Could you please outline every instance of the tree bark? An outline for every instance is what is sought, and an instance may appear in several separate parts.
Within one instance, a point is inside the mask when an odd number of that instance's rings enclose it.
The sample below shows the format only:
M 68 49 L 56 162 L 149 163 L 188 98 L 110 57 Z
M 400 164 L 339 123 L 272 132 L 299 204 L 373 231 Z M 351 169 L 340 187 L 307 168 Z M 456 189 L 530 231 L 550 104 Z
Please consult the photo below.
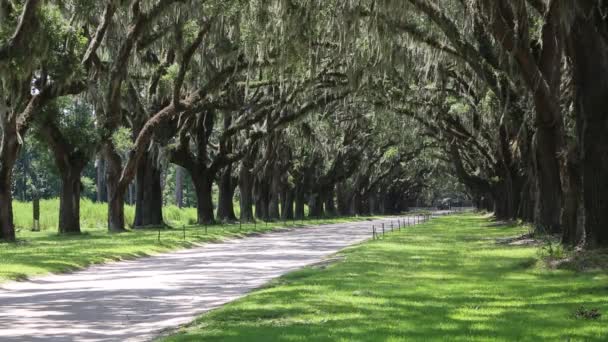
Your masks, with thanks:
M 21 144 L 18 143 L 16 132 L 8 130 L 3 133 L 3 144 L 2 155 L 0 155 L 0 240 L 12 242 L 16 240 L 15 230 L 13 218 L 12 201 L 12 171 L 19 153 Z M 14 127 L 14 123 L 8 125 L 4 125 L 4 129 Z
M 6 171 L 4 165 L 0 169 L 0 240 L 3 240 L 11 242 L 16 240 L 13 218 L 11 182 L 12 171 Z
M 33 224 L 32 231 L 36 232 L 40 231 L 40 200 L 39 196 L 37 192 L 34 192 L 32 200 L 33 212 Z
M 198 224 L 211 224 L 215 223 L 214 212 L 212 197 L 212 191 L 213 179 L 209 176 L 207 172 L 199 172 L 191 174 L 195 189 L 197 200 L 197 220 Z
M 116 152 L 113 145 L 108 141 L 103 147 L 106 164 L 106 181 L 108 200 L 108 228 L 110 232 L 121 232 L 125 231 L 124 203 L 125 197 L 125 190 L 119 186 L 119 182 L 121 175 L 122 169 L 120 156 Z
M 305 192 L 302 185 L 297 185 L 295 191 L 295 211 L 294 215 L 295 219 L 300 220 L 304 219 L 305 217 Z
M 244 159 L 240 165 L 238 182 L 239 186 L 240 198 L 240 218 L 242 222 L 254 222 L 253 207 L 253 175 L 251 171 L 251 165 Z
M 49 119 L 42 126 L 41 133 L 53 153 L 54 161 L 61 176 L 62 184 L 60 197 L 59 220 L 59 233 L 81 233 L 80 220 L 81 173 L 89 161 L 89 156 L 76 146 L 70 143 L 64 136 L 53 120 Z
M 268 220 L 269 196 L 270 198 L 268 186 L 264 180 L 259 180 L 259 178 L 256 182 L 255 191 L 255 212 L 256 218 L 266 221 Z
M 281 209 L 281 220 L 286 221 L 294 219 L 294 190 L 289 188 L 284 190 L 282 194 Z
M 569 52 L 573 62 L 573 69 L 575 88 L 575 107 L 579 122 L 579 136 L 582 155 L 582 178 L 586 243 L 591 248 L 608 246 L 608 118 L 608 85 L 606 81 L 608 77 L 608 25 L 605 19 L 605 4 L 600 1 L 582 1 L 572 27 Z
M 325 214 L 329 217 L 335 217 L 337 213 L 336 209 L 335 200 L 335 192 L 334 190 L 335 186 L 331 185 L 328 189 L 326 193 L 324 194 Z
M 83 167 L 71 165 L 73 166 L 68 167 L 62 176 L 62 187 L 60 197 L 59 222 L 59 233 L 64 234 L 68 233 L 73 234 L 77 234 L 81 232 L 80 221 L 80 207 L 81 185 L 81 175 Z
M 138 228 L 150 226 L 161 226 L 164 224 L 163 219 L 163 201 L 161 179 L 162 170 L 158 166 L 150 152 L 146 152 L 140 161 L 137 172 L 136 181 L 136 193 L 134 227 Z
M 343 183 L 339 183 L 337 187 L 336 192 L 338 203 L 338 212 L 340 216 L 350 216 L 353 214 L 350 212 L 351 208 L 351 199 L 352 195 L 345 185 Z
M 310 196 L 309 201 L 309 216 L 315 218 L 320 218 L 324 216 L 323 199 L 322 199 L 320 194 L 316 193 L 314 193 Z
M 233 202 L 234 194 L 234 184 L 232 176 L 232 166 L 228 165 L 221 173 L 220 176 L 220 180 L 218 185 L 219 191 L 218 203 L 217 216 L 218 220 L 225 221 L 236 221 L 236 216 L 234 212 L 234 206 Z
M 278 167 L 274 166 L 272 171 L 270 183 L 270 188 L 268 208 L 268 218 L 273 221 L 281 219 L 279 204 L 280 206 L 280 194 L 281 190 L 280 177 Z
M 181 166 L 177 165 L 175 165 L 175 203 L 177 207 L 181 209 L 184 205 L 184 189 L 185 171 Z
M 560 174 L 560 167 L 556 147 L 561 145 L 554 128 L 542 127 L 537 127 L 537 143 L 536 156 L 538 165 L 537 174 L 537 178 L 539 195 L 538 199 L 539 211 L 539 215 L 537 222 L 544 231 L 551 233 L 559 233 L 561 230 L 560 225 L 560 221 L 562 198 L 562 194 Z
M 102 155 L 100 155 L 96 163 L 96 173 L 97 177 L 96 184 L 96 191 L 97 189 L 96 199 L 98 203 L 103 203 L 107 202 L 107 187 L 105 183 L 105 162 Z

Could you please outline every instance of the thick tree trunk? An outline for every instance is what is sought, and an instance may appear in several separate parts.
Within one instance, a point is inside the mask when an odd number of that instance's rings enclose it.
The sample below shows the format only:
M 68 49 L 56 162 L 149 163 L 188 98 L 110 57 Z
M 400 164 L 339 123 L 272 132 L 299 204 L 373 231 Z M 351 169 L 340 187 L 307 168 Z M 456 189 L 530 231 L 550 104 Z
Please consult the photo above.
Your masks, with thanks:
M 335 192 L 334 190 L 335 186 L 331 185 L 328 189 L 326 193 L 324 194 L 325 210 L 326 215 L 330 217 L 335 217 L 337 213 L 336 209 L 335 200 Z
M 253 209 L 253 175 L 250 167 L 247 163 L 243 162 L 240 167 L 239 172 L 239 180 L 238 180 L 240 196 L 240 218 L 242 222 L 254 222 Z
M 294 218 L 298 220 L 304 219 L 305 217 L 305 193 L 303 187 L 304 186 L 298 185 L 295 190 L 295 209 Z
M 560 165 L 557 153 L 558 151 L 558 146 L 561 147 L 559 134 L 554 127 L 537 127 L 537 132 L 536 149 L 538 193 L 539 216 L 537 222 L 542 230 L 551 233 L 561 233 L 560 221 L 562 198 L 562 194 L 560 174 Z
M 185 171 L 181 166 L 175 165 L 175 203 L 178 208 L 182 208 L 184 204 L 184 189 Z
M 213 179 L 209 176 L 207 172 L 200 172 L 191 174 L 193 181 L 197 198 L 197 220 L 198 224 L 212 224 L 215 222 L 214 215 L 214 211 L 212 197 L 212 191 Z
M 4 132 L 3 143 L 2 155 L 0 155 L 0 240 L 12 242 L 16 240 L 15 230 L 13 218 L 12 201 L 12 184 L 13 168 L 20 150 L 20 144 L 18 143 L 16 133 L 8 131 Z M 5 124 L 5 129 L 14 125 L 12 122 L 11 126 Z
M 279 220 L 281 216 L 280 213 L 280 195 L 281 191 L 280 176 L 276 167 L 272 174 L 271 179 L 270 193 L 268 207 L 268 216 L 270 220 Z
M 262 180 L 258 180 L 255 189 L 255 212 L 256 218 L 266 221 L 268 220 L 269 197 L 269 193 L 267 184 Z
M 12 199 L 11 182 L 12 172 L 12 168 L 5 167 L 4 164 L 0 168 L 0 240 L 3 240 L 11 242 L 16 240 L 13 220 Z
M 234 199 L 234 187 L 232 175 L 232 166 L 228 166 L 220 173 L 220 180 L 218 185 L 219 191 L 218 203 L 217 216 L 218 220 L 223 221 L 236 221 L 236 216 L 234 212 L 233 197 Z
M 97 176 L 96 185 L 97 195 L 96 199 L 98 203 L 102 203 L 107 202 L 107 187 L 105 183 L 105 162 L 103 156 L 99 156 L 96 163 L 96 170 Z
M 373 215 L 378 213 L 377 208 L 377 199 L 375 194 L 370 194 L 369 197 L 369 209 L 368 209 L 370 214 Z
M 33 224 L 32 231 L 38 232 L 41 230 L 40 223 L 40 199 L 37 192 L 36 191 L 33 195 L 32 201 L 33 211 Z
M 381 194 L 376 194 L 376 197 L 378 201 L 377 212 L 383 215 L 387 214 L 386 197 L 384 194 L 380 193 Z
M 163 219 L 163 198 L 161 180 L 162 171 L 157 165 L 154 159 L 147 151 L 139 162 L 136 178 L 136 193 L 134 227 L 138 228 L 150 226 L 161 226 L 164 224 Z
M 324 216 L 323 200 L 321 195 L 318 193 L 314 193 L 310 196 L 309 201 L 309 216 L 315 218 L 320 218 Z
M 346 186 L 341 183 L 337 185 L 336 192 L 338 207 L 338 214 L 341 216 L 349 216 L 350 214 L 350 195 L 346 189 Z
M 282 192 L 281 211 L 281 220 L 286 221 L 294 219 L 294 189 L 287 189 Z
M 53 154 L 55 163 L 60 173 L 62 181 L 62 185 L 60 197 L 59 220 L 59 234 L 70 233 L 72 234 L 81 232 L 80 225 L 80 206 L 81 184 L 81 174 L 89 159 L 88 155 L 77 147 L 71 144 L 64 136 L 60 130 L 52 120 L 47 120 L 41 127 L 40 132 L 48 144 Z
M 608 95 L 608 36 L 608 25 L 605 19 L 605 5 L 599 1 L 582 1 L 573 25 L 571 35 L 569 51 L 573 61 L 576 111 L 578 116 L 580 145 L 582 153 L 582 176 L 584 211 L 584 221 L 587 245 L 591 247 L 608 247 Z
M 59 233 L 64 234 L 68 233 L 73 234 L 77 234 L 81 232 L 80 221 L 80 207 L 81 185 L 81 176 L 82 168 L 75 166 L 65 168 L 65 172 L 62 176 L 62 187 L 60 197 L 59 222 Z
M 534 181 L 533 177 L 528 177 L 530 178 L 525 179 L 521 189 L 520 207 L 518 211 L 518 217 L 522 219 L 525 222 L 531 223 L 534 222 L 534 208 L 535 206 Z
M 581 242 L 580 239 L 578 220 L 579 208 L 581 200 L 580 185 L 580 175 L 578 157 L 578 149 L 575 143 L 570 149 L 564 163 L 562 172 L 562 176 L 563 203 L 561 216 L 562 232 L 562 243 L 567 245 L 574 246 Z
M 108 200 L 108 228 L 110 232 L 121 232 L 125 231 L 124 201 L 125 201 L 125 189 L 121 189 L 119 186 L 119 182 L 122 170 L 121 159 L 119 155 L 115 151 L 113 146 L 107 143 L 103 148 L 106 162 L 106 181 Z

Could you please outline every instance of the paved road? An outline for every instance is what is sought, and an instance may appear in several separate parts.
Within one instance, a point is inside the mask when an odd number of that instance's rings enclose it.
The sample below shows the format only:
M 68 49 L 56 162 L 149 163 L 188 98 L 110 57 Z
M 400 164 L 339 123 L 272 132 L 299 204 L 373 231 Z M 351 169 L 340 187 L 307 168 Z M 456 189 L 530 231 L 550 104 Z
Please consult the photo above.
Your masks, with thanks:
M 245 295 L 252 290 L 285 273 L 316 262 L 348 246 L 371 238 L 371 224 L 389 223 L 390 219 L 364 222 L 328 225 L 277 232 L 219 243 L 140 259 L 97 266 L 75 273 L 42 277 L 31 281 L 6 283 L 0 287 L 0 342 L 26 341 L 143 341 L 152 339 L 163 330 L 189 322 L 197 315 Z

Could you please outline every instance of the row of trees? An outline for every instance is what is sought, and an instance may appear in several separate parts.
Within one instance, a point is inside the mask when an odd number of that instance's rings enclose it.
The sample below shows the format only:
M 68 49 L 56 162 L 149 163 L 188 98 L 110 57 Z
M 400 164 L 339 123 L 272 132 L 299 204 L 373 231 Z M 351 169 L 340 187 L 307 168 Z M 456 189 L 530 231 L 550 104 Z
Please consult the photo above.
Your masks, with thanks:
M 235 193 L 239 193 L 241 220 L 303 218 L 306 203 L 312 216 L 400 211 L 417 198 L 442 164 L 430 157 L 440 151 L 429 139 L 420 139 L 416 121 L 374 103 L 385 64 L 379 64 L 374 48 L 380 47 L 365 32 L 355 33 L 352 19 L 340 17 L 344 4 L 282 1 L 235 1 L 165 0 L 101 1 L 77 0 L 54 2 L 35 0 L 18 1 L 0 0 L 0 112 L 2 139 L 0 150 L 0 239 L 15 241 L 11 198 L 26 187 L 13 179 L 15 170 L 28 173 L 36 191 L 45 172 L 53 168 L 60 182 L 59 233 L 80 233 L 79 205 L 83 189 L 83 173 L 90 175 L 95 165 L 98 199 L 108 201 L 108 230 L 118 232 L 125 230 L 124 206 L 129 190 L 135 183 L 136 227 L 162 224 L 162 181 L 168 162 L 179 166 L 180 174 L 174 177 L 179 191 L 185 179 L 191 180 L 196 200 L 199 223 L 236 219 L 232 203 Z M 55 165 L 51 168 L 38 160 L 38 169 L 31 170 L 32 156 L 45 157 Z M 214 181 L 219 189 L 218 203 L 214 205 L 211 194 Z
M 3 99 L 3 133 L 0 170 L 0 225 L 4 238 L 11 239 L 10 206 L 11 173 L 25 133 L 39 122 L 40 136 L 54 152 L 63 183 L 62 206 L 74 224 L 60 224 L 65 231 L 77 230 L 77 200 L 83 167 L 100 151 L 103 160 L 109 207 L 109 228 L 116 231 L 124 229 L 123 203 L 128 187 L 136 178 L 139 225 L 158 224 L 158 160 L 167 160 L 187 170 L 195 189 L 200 222 L 214 221 L 211 187 L 215 180 L 219 184 L 218 217 L 231 219 L 230 206 L 237 186 L 244 218 L 267 218 L 302 214 L 305 201 L 313 215 L 325 212 L 358 213 L 382 206 L 398 210 L 399 204 L 414 199 L 439 180 L 457 177 L 480 207 L 494 211 L 499 219 L 521 219 L 533 223 L 538 231 L 561 234 L 566 245 L 608 246 L 608 155 L 607 114 L 604 105 L 607 41 L 604 1 L 525 0 L 503 1 L 480 0 L 330 1 L 273 0 L 269 1 L 134 0 L 130 2 L 61 1 L 58 6 L 40 1 L 3 1 L 0 57 Z M 82 124 L 72 133 L 66 133 L 66 106 L 85 105 L 93 116 L 91 134 L 82 134 Z
M 407 5 L 377 14 L 362 7 L 363 14 L 380 16 L 388 26 L 424 45 L 432 64 L 434 83 L 433 89 L 421 84 L 415 94 L 406 94 L 401 87 L 398 97 L 408 97 L 412 101 L 400 109 L 426 126 L 430 135 L 445 144 L 445 153 L 451 160 L 459 177 L 482 206 L 493 210 L 500 219 L 520 218 L 533 223 L 538 231 L 562 235 L 564 243 L 571 245 L 585 243 L 591 247 L 608 245 L 608 183 L 606 85 L 605 81 L 608 28 L 605 16 L 608 4 L 604 1 L 517 0 L 511 1 L 473 0 L 466 1 L 448 0 L 437 1 L 407 0 Z M 420 114 L 420 106 L 429 111 Z

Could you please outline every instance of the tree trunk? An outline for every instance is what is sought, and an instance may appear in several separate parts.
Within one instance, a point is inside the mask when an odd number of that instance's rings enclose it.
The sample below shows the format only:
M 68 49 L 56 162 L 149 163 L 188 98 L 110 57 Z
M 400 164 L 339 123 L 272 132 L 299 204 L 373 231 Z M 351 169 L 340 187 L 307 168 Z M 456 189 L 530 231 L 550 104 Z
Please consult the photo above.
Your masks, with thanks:
M 185 171 L 181 166 L 175 165 L 175 203 L 178 208 L 182 208 L 184 204 L 184 189 Z
M 295 191 L 295 211 L 294 215 L 295 219 L 300 220 L 304 219 L 305 217 L 305 193 L 303 189 L 303 186 L 299 185 L 297 185 Z
M 580 175 L 578 157 L 578 149 L 575 143 L 570 149 L 563 165 L 562 176 L 563 203 L 561 216 L 562 234 L 562 242 L 566 245 L 574 246 L 580 243 L 578 229 L 578 221 L 579 206 L 581 197 L 580 188 Z
M 373 215 L 378 213 L 376 209 L 377 209 L 377 199 L 375 194 L 370 194 L 369 197 L 369 211 L 370 215 Z
M 279 209 L 280 201 L 280 193 L 281 191 L 280 176 L 276 167 L 275 167 L 272 173 L 271 179 L 270 196 L 268 206 L 268 216 L 270 220 L 279 220 L 281 216 L 280 215 L 280 207 Z
M 142 157 L 138 166 L 136 178 L 136 193 L 134 227 L 138 228 L 150 226 L 161 226 L 164 224 L 163 219 L 163 201 L 161 179 L 162 170 L 157 165 L 151 154 L 147 151 Z
M 282 194 L 281 215 L 281 220 L 286 221 L 294 219 L 294 189 L 285 189 Z
M 119 186 L 119 182 L 122 170 L 121 159 L 119 155 L 115 152 L 114 147 L 111 143 L 107 143 L 103 148 L 106 162 L 106 178 L 105 182 L 107 187 L 108 203 L 108 228 L 110 232 L 121 232 L 125 231 L 124 203 L 125 197 L 125 189 L 121 189 Z
M 16 240 L 13 218 L 11 182 L 12 171 L 5 171 L 9 167 L 0 166 L 0 240 L 3 240 L 11 242 Z
M 537 146 L 536 150 L 537 168 L 537 177 L 539 196 L 538 200 L 539 210 L 537 222 L 542 230 L 549 233 L 561 233 L 560 221 L 562 198 L 562 193 L 560 175 L 560 165 L 557 153 L 557 148 L 562 145 L 559 141 L 558 132 L 552 127 L 537 127 Z
M 39 196 L 37 192 L 34 192 L 32 196 L 33 216 L 33 224 L 32 231 L 38 232 L 41 230 L 40 223 L 40 200 Z
M 266 221 L 268 220 L 269 196 L 268 186 L 266 185 L 264 180 L 258 180 L 255 189 L 255 203 L 256 201 L 255 208 L 255 212 L 256 218 Z
M 232 166 L 228 166 L 220 173 L 220 180 L 218 185 L 219 193 L 217 215 L 218 220 L 225 221 L 236 221 L 236 216 L 234 212 L 233 200 L 234 196 L 234 188 L 232 176 Z
M 194 184 L 197 200 L 197 220 L 198 224 L 212 224 L 215 222 L 214 215 L 214 211 L 212 197 L 212 190 L 213 180 L 206 171 L 193 173 L 191 175 Z
M 334 190 L 335 186 L 333 186 L 333 185 L 329 187 L 327 191 L 324 195 L 325 208 L 325 212 L 328 217 L 335 217 L 337 213 L 336 211 L 335 198 L 335 194 Z
M 600 1 L 582 1 L 574 21 L 571 35 L 569 51 L 572 58 L 575 87 L 575 96 L 576 112 L 578 116 L 580 145 L 582 153 L 582 176 L 584 211 L 584 221 L 587 245 L 591 247 L 608 247 L 608 96 L 608 85 L 606 81 L 608 77 L 608 26 L 605 20 L 605 5 Z
M 0 156 L 0 240 L 12 242 L 16 241 L 15 229 L 13 220 L 12 199 L 12 173 L 14 165 L 20 150 L 20 145 L 17 140 L 17 136 L 15 132 L 5 131 L 3 138 L 3 149 L 0 149 L 2 153 Z M 14 126 L 14 123 L 5 126 L 5 128 Z
M 337 187 L 336 191 L 338 206 L 338 214 L 341 216 L 349 216 L 350 214 L 350 203 L 349 198 L 350 200 L 350 195 L 346 189 L 346 187 L 344 184 L 340 183 Z
M 98 203 L 102 203 L 107 202 L 107 187 L 105 183 L 105 162 L 103 156 L 100 155 L 97 161 L 96 166 L 97 179 L 96 184 L 97 195 L 96 199 Z
M 82 168 L 78 166 L 67 166 L 62 177 L 62 187 L 60 197 L 59 222 L 59 234 L 76 234 L 81 233 L 80 220 L 80 207 L 81 185 L 81 176 Z
M 238 180 L 240 195 L 240 218 L 242 222 L 254 222 L 253 209 L 253 175 L 250 166 L 245 162 L 243 162 L 240 167 L 239 172 L 239 180 Z
M 316 193 L 313 193 L 310 198 L 309 201 L 309 216 L 315 218 L 320 218 L 324 216 L 323 201 L 320 194 Z

